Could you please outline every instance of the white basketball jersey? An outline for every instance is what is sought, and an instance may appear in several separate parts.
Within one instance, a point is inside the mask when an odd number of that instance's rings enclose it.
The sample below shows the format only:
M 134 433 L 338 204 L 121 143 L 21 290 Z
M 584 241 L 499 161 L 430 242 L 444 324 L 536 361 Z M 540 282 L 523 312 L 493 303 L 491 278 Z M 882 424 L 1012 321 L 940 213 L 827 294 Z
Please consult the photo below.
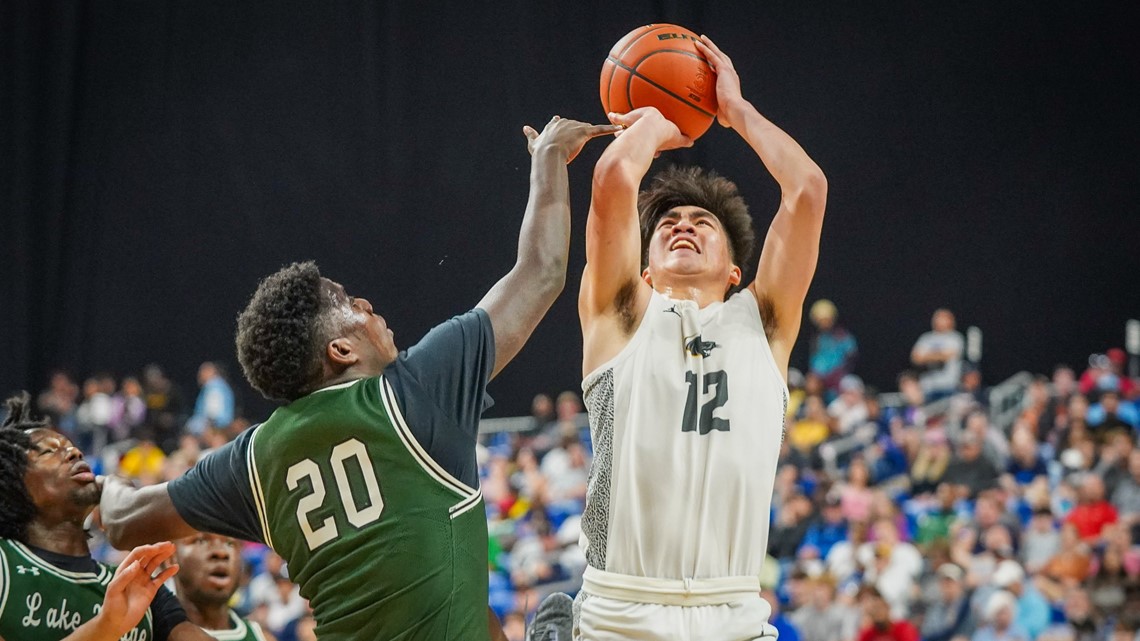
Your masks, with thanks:
M 586 377 L 583 386 L 595 450 L 582 526 L 582 543 L 589 564 L 597 569 L 628 575 L 667 579 L 693 579 L 759 575 L 766 553 L 772 492 L 783 431 L 787 388 L 770 351 L 755 297 L 748 289 L 700 310 L 694 301 L 670 299 L 654 291 L 641 324 L 621 353 Z

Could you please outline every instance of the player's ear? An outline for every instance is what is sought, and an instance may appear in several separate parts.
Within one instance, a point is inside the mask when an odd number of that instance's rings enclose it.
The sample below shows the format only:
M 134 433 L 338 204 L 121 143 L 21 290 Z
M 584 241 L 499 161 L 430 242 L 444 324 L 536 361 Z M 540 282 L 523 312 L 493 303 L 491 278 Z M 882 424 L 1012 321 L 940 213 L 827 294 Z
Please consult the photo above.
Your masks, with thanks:
M 647 266 L 643 271 L 641 275 L 644 281 L 652 287 L 653 285 L 651 275 Z
M 333 364 L 346 367 L 353 365 L 359 361 L 359 358 L 355 351 L 352 341 L 346 337 L 340 337 L 329 342 L 326 347 L 326 355 L 329 361 Z
M 733 287 L 740 284 L 742 277 L 742 271 L 738 265 L 732 264 L 729 273 L 729 286 Z

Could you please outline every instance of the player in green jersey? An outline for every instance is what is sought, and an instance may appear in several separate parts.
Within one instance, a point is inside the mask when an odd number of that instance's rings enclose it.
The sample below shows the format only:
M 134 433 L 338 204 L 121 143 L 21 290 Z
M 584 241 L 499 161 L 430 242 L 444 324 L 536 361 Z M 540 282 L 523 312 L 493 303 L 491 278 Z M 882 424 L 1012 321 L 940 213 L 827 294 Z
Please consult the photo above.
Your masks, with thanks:
M 205 533 L 198 533 L 176 542 L 176 561 L 181 569 L 174 580 L 176 594 L 191 622 L 201 627 L 214 638 L 223 641 L 266 641 L 274 638 L 264 632 L 257 623 L 244 620 L 229 607 L 230 600 L 238 588 L 243 568 L 240 552 L 240 544 L 235 538 Z
M 45 421 L 32 418 L 28 393 L 7 400 L 7 417 L 0 431 L 0 639 L 50 641 L 152 641 L 209 641 L 210 637 L 186 620 L 186 616 L 174 597 L 160 585 L 179 569 L 175 566 L 159 572 L 159 566 L 173 554 L 172 544 L 144 546 L 131 552 L 118 570 L 95 561 L 90 555 L 84 523 L 99 501 L 99 487 L 81 452 Z
M 531 184 L 515 265 L 471 311 L 441 323 L 410 349 L 399 352 L 386 322 L 366 299 L 350 296 L 341 285 L 322 277 L 314 263 L 293 264 L 264 279 L 238 320 L 237 351 L 246 378 L 262 395 L 289 403 L 170 483 L 137 490 L 113 478 L 107 481 L 101 504 L 110 541 L 118 547 L 189 535 L 194 529 L 265 542 L 287 561 L 290 575 L 312 605 L 321 641 L 398 639 L 402 641 L 475 641 L 505 637 L 487 605 L 487 530 L 475 459 L 477 430 L 487 384 L 518 352 L 563 287 L 568 256 L 570 213 L 566 165 L 590 138 L 619 130 L 615 127 L 554 118 L 541 133 L 525 128 L 532 157 Z

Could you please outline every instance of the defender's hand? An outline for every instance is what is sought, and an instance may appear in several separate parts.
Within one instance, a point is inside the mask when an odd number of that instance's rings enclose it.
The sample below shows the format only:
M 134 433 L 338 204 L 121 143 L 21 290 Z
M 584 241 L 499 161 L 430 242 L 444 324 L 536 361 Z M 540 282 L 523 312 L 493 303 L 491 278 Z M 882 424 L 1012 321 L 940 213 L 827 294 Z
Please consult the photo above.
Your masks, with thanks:
M 740 80 L 730 58 L 719 49 L 708 36 L 702 35 L 700 41 L 694 41 L 695 46 L 700 50 L 717 76 L 716 87 L 718 106 L 718 121 L 722 126 L 731 128 L 735 126 L 729 114 L 729 107 L 735 102 L 742 99 Z
M 106 590 L 102 609 L 97 616 L 100 620 L 97 625 L 112 632 L 116 638 L 126 633 L 140 621 L 149 607 L 159 587 L 180 569 L 176 564 L 159 571 L 164 563 L 173 557 L 175 546 L 170 542 L 137 547 L 128 555 L 117 569 Z
M 594 125 L 568 119 L 563 119 L 556 115 L 544 128 L 540 135 L 533 127 L 528 125 L 523 127 L 523 132 L 528 141 L 528 152 L 533 155 L 537 149 L 544 146 L 556 148 L 565 153 L 568 163 L 576 157 L 586 142 L 592 138 L 621 131 L 621 127 L 617 125 Z
M 682 133 L 676 125 L 667 119 L 653 106 L 636 109 L 624 114 L 609 113 L 608 117 L 614 124 L 619 125 L 626 129 L 631 128 L 636 123 L 643 121 L 652 126 L 654 132 L 659 136 L 655 156 L 664 151 L 693 146 L 693 141 Z M 614 135 L 620 135 L 625 132 L 619 132 Z

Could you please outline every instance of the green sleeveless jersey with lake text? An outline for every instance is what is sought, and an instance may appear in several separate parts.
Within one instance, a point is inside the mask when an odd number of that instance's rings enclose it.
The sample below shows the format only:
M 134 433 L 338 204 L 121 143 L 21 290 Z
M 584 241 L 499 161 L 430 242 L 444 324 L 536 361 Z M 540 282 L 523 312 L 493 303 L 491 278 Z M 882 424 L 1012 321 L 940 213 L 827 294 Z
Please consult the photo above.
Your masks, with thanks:
M 82 624 L 94 618 L 102 607 L 107 586 L 114 574 L 114 568 L 98 563 L 99 572 L 74 572 L 61 569 L 41 558 L 24 544 L 8 539 L 0 539 L 0 636 L 7 641 L 57 641 L 66 637 Z M 142 620 L 122 637 L 120 641 L 150 641 L 154 639 L 152 615 L 149 607 Z

